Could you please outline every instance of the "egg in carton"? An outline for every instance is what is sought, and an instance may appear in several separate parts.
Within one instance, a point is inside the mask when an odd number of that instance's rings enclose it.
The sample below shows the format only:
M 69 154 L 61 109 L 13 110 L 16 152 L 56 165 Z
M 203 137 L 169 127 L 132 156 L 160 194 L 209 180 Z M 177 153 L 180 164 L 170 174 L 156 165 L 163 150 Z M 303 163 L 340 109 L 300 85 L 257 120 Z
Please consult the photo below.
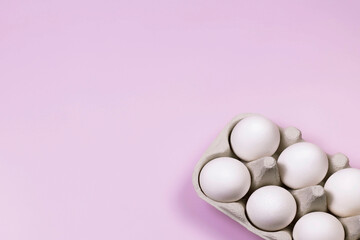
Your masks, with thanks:
M 277 163 L 277 158 L 283 150 L 293 144 L 298 143 L 303 141 L 300 131 L 296 127 L 279 128 L 280 132 L 280 143 L 276 152 L 271 156 L 265 157 L 249 162 L 244 162 L 249 171 L 251 176 L 251 185 L 249 190 L 245 196 L 239 200 L 234 202 L 221 202 L 215 201 L 205 195 L 202 190 L 199 181 L 200 173 L 205 164 L 214 159 L 221 157 L 229 157 L 239 159 L 232 150 L 230 143 L 230 136 L 233 129 L 238 122 L 247 117 L 258 115 L 249 113 L 247 114 L 240 114 L 230 121 L 220 133 L 203 155 L 195 167 L 192 178 L 193 184 L 198 196 L 252 232 L 264 239 L 271 240 L 291 240 L 293 227 L 297 220 L 306 214 L 312 212 L 328 212 L 327 201 L 325 191 L 323 187 L 327 179 L 334 173 L 342 169 L 350 167 L 348 158 L 344 155 L 340 153 L 333 155 L 327 155 L 329 162 L 328 171 L 326 176 L 320 184 L 295 190 L 288 189 L 296 201 L 297 209 L 296 215 L 292 223 L 282 230 L 276 231 L 265 231 L 258 228 L 249 221 L 246 211 L 246 204 L 249 197 L 255 190 L 268 185 L 284 186 L 281 180 Z M 360 215 L 343 218 L 338 218 L 344 227 L 346 240 L 356 240 L 360 239 Z

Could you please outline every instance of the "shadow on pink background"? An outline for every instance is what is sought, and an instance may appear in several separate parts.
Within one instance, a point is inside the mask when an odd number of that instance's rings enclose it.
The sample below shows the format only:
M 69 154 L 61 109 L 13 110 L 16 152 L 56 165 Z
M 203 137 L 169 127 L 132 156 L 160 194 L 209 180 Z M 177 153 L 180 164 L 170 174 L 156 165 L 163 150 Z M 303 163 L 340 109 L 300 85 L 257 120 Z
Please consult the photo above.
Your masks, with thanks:
M 304 1 L 300 2 L 240 1 L 83 1 L 21 1 L 16 0 L 0 2 L 0 239 L 19 240 L 171 239 L 176 240 L 259 239 L 197 197 L 191 185 L 192 170 L 201 155 L 228 121 L 238 113 L 247 112 L 261 113 L 283 127 L 294 125 L 302 130 L 305 139 L 319 145 L 328 153 L 342 152 L 349 156 L 352 166 L 360 168 L 359 132 L 360 72 L 360 5 L 358 1 Z

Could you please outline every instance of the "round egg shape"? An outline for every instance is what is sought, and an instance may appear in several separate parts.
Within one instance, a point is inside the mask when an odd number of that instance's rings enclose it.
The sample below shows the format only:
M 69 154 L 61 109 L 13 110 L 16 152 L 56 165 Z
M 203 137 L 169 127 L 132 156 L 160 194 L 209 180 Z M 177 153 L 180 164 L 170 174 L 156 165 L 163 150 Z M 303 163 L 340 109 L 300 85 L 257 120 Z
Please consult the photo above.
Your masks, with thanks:
M 328 203 L 328 207 L 331 212 L 336 215 L 340 217 L 348 217 L 358 215 L 360 215 L 360 170 L 353 168 L 347 168 L 338 171 L 330 176 L 326 182 L 324 186 L 325 191 L 327 195 Z
M 289 191 L 281 187 L 275 186 L 265 186 L 257 190 L 250 196 L 246 205 L 246 209 L 247 215 L 250 221 L 258 228 L 267 231 L 277 231 L 282 229 L 288 226 L 293 220 L 296 214 L 297 208 L 296 202 L 294 198 Z
M 300 218 L 296 223 L 293 230 L 293 239 L 296 240 L 344 240 L 345 236 L 345 232 L 343 227 L 341 223 L 337 218 L 332 215 L 328 213 L 322 212 L 314 212 L 307 214 Z
M 241 159 L 245 161 L 252 161 L 266 156 L 270 156 L 274 154 L 279 147 L 280 139 L 280 133 L 279 129 L 273 122 L 266 118 L 261 116 L 251 116 L 243 119 L 238 122 L 233 129 L 231 133 L 230 142 L 232 149 L 237 156 Z
M 328 171 L 329 163 L 326 153 L 322 151 L 319 147 L 314 144 L 306 142 L 300 142 L 292 145 L 286 148 L 280 155 L 278 159 L 278 165 L 281 179 L 284 184 L 290 188 L 294 189 L 298 189 L 315 185 L 319 184 L 323 180 L 326 175 Z
M 205 195 L 213 200 L 220 202 L 232 202 L 240 200 L 244 196 L 245 196 L 249 189 L 251 184 L 251 176 L 246 166 L 240 161 L 236 159 L 228 157 L 221 157 L 212 160 L 207 163 L 202 169 L 200 173 L 199 179 L 199 183 L 202 190 Z

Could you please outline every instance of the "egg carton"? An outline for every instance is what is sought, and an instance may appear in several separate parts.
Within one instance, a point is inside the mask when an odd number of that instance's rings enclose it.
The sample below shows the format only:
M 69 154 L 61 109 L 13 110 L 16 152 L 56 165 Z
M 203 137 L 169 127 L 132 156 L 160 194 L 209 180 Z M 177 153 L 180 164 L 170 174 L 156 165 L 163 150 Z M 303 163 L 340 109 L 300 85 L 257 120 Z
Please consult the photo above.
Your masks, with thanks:
M 272 232 L 264 231 L 255 227 L 248 219 L 246 213 L 245 208 L 247 200 L 253 191 L 263 186 L 270 185 L 274 185 L 281 186 L 287 189 L 281 182 L 276 159 L 285 148 L 295 143 L 303 141 L 300 130 L 294 127 L 280 128 L 279 126 L 281 137 L 280 145 L 276 153 L 272 156 L 266 157 L 250 162 L 244 162 L 251 174 L 251 186 L 249 192 L 240 200 L 236 202 L 226 203 L 214 201 L 206 196 L 202 191 L 199 184 L 199 175 L 201 170 L 205 164 L 214 159 L 220 157 L 227 157 L 238 158 L 232 151 L 229 141 L 231 132 L 235 125 L 242 119 L 246 117 L 257 115 L 249 113 L 247 114 L 241 114 L 232 119 L 224 128 L 205 152 L 195 167 L 192 178 L 193 185 L 199 197 L 252 232 L 264 239 L 269 240 L 292 240 L 292 230 L 296 221 L 302 216 L 310 212 L 319 211 L 328 212 L 326 196 L 323 186 L 327 178 L 334 173 L 339 170 L 350 167 L 348 158 L 343 154 L 339 153 L 332 155 L 328 155 L 329 163 L 329 169 L 327 175 L 323 181 L 318 185 L 295 190 L 289 190 L 294 197 L 297 203 L 297 213 L 295 218 L 291 224 L 286 228 L 279 231 Z M 339 218 L 344 227 L 346 236 L 345 240 L 360 240 L 360 215 L 355 217 Z

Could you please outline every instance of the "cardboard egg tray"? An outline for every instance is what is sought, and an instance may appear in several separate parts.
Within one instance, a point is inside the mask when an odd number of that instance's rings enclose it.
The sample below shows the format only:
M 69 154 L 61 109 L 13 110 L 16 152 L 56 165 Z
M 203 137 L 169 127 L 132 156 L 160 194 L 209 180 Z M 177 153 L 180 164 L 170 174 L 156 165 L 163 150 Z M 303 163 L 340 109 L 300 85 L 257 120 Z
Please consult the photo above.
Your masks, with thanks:
M 286 228 L 279 231 L 273 232 L 264 231 L 255 227 L 248 219 L 246 213 L 245 208 L 247 200 L 253 191 L 263 186 L 270 185 L 276 185 L 281 186 L 288 190 L 281 182 L 276 160 L 281 152 L 287 147 L 295 143 L 303 141 L 300 131 L 294 127 L 282 128 L 279 127 L 281 135 L 281 139 L 279 148 L 273 156 L 266 157 L 250 162 L 244 162 L 251 174 L 251 186 L 249 191 L 240 201 L 228 203 L 217 202 L 207 197 L 202 191 L 199 184 L 199 175 L 202 168 L 207 162 L 219 157 L 232 157 L 238 159 L 238 157 L 232 152 L 229 140 L 231 132 L 235 125 L 242 119 L 246 117 L 256 115 L 254 114 L 240 114 L 227 124 L 203 155 L 197 164 L 194 170 L 192 179 L 194 187 L 199 197 L 245 227 L 250 231 L 263 238 L 269 240 L 292 240 L 292 229 L 297 220 L 302 216 L 310 212 L 319 211 L 328 212 L 326 196 L 323 186 L 327 178 L 332 174 L 339 170 L 350 167 L 348 158 L 344 155 L 340 153 L 333 155 L 328 155 L 329 163 L 329 169 L 326 177 L 319 185 L 307 187 L 302 189 L 294 190 L 289 189 L 297 203 L 297 215 L 291 224 Z M 345 228 L 346 240 L 360 240 L 360 215 L 358 216 L 343 218 L 339 218 Z

